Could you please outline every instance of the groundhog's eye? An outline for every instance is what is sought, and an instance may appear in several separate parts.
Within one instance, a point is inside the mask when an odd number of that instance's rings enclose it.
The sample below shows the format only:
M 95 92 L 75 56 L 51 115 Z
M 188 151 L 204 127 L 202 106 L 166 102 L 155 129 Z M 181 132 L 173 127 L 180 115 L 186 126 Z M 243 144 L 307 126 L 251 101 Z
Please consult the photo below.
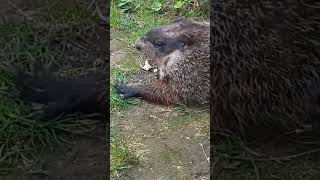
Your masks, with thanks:
M 165 44 L 161 41 L 157 41 L 156 43 L 157 47 L 158 45 L 159 47 L 164 45 Z

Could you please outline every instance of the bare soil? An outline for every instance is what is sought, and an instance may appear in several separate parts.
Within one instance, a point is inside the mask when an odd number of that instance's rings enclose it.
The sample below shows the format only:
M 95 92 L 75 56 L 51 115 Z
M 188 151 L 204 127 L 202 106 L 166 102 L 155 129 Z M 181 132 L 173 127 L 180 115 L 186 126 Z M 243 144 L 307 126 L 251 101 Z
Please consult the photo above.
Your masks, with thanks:
M 171 107 L 163 107 L 142 102 L 142 103 L 124 112 L 122 117 L 112 117 L 111 119 L 119 131 L 120 138 L 128 143 L 131 148 L 136 154 L 140 156 L 140 162 L 126 169 L 124 173 L 119 179 L 164 179 L 196 179 L 209 174 L 209 163 L 207 159 L 209 156 L 209 116 L 204 112 L 192 112 L 192 118 L 179 114 Z
M 0 179 L 5 180 L 86 180 L 90 179 L 99 180 L 103 180 L 107 179 L 106 167 L 106 159 L 105 132 L 103 123 L 98 123 L 95 130 L 86 136 L 73 135 L 67 134 L 64 138 L 66 142 L 55 144 L 54 148 L 46 150 L 40 155 L 40 158 L 31 162 L 28 162 L 30 167 L 26 170 L 20 169 L 19 167 L 15 168 L 12 172 L 6 175 L 0 176 Z

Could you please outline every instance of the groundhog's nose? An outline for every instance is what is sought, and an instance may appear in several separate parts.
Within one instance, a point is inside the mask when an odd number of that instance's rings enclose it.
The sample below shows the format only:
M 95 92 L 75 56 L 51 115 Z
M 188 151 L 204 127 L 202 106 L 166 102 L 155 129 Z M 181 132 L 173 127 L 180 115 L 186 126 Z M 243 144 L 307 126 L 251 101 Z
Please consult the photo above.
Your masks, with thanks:
M 140 37 L 135 43 L 135 48 L 139 51 L 141 51 L 143 46 L 143 41 Z
M 135 44 L 135 48 L 139 51 L 141 51 L 142 47 L 140 44 Z

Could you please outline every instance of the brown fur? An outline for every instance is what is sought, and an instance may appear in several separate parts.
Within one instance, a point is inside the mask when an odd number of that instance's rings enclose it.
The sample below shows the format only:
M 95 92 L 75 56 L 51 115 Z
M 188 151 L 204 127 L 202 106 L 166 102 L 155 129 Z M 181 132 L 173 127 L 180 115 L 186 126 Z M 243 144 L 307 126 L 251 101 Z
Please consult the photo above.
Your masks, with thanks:
M 150 64 L 154 64 L 157 66 L 159 79 L 156 80 L 150 84 L 138 87 L 135 96 L 139 96 L 148 101 L 165 105 L 169 105 L 178 103 L 189 104 L 201 104 L 209 102 L 210 73 L 209 58 L 210 51 L 209 46 L 210 41 L 209 34 L 209 25 L 204 23 L 198 23 L 189 21 L 184 18 L 179 18 L 168 25 L 154 29 L 148 32 L 142 37 L 137 40 L 136 45 L 141 54 L 150 60 Z M 157 44 L 160 40 L 164 45 L 158 48 Z
M 146 101 L 154 102 L 165 105 L 169 105 L 174 104 L 179 102 L 179 96 L 177 92 L 175 92 L 168 82 L 166 82 L 163 80 L 155 80 L 153 83 L 148 86 L 143 87 L 140 91 L 140 96 L 144 97 Z
M 319 106 L 314 103 L 309 104 L 310 90 L 309 86 L 316 86 L 320 78 L 319 43 L 320 45 L 319 32 L 319 16 L 319 2 L 285 1 L 247 1 L 217 0 L 212 3 L 211 26 L 211 59 L 211 88 L 212 92 L 211 113 L 214 117 L 212 121 L 214 130 L 226 129 L 247 138 L 257 136 L 257 132 L 261 135 L 266 135 L 266 131 L 274 134 L 286 132 L 294 132 L 298 129 L 304 129 L 315 121 L 320 123 L 319 118 L 308 117 L 308 111 L 313 111 L 312 114 L 318 114 L 317 110 L 307 110 L 307 106 Z M 312 94 L 311 98 L 318 98 Z

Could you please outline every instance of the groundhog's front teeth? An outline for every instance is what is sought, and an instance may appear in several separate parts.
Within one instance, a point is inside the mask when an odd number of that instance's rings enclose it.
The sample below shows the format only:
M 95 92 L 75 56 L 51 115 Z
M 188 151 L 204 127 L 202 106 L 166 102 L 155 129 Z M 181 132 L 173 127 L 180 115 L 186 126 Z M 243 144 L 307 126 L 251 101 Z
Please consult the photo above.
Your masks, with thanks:
M 146 71 L 148 71 L 152 69 L 152 67 L 149 63 L 148 60 L 146 60 L 144 66 L 142 67 L 141 68 Z

